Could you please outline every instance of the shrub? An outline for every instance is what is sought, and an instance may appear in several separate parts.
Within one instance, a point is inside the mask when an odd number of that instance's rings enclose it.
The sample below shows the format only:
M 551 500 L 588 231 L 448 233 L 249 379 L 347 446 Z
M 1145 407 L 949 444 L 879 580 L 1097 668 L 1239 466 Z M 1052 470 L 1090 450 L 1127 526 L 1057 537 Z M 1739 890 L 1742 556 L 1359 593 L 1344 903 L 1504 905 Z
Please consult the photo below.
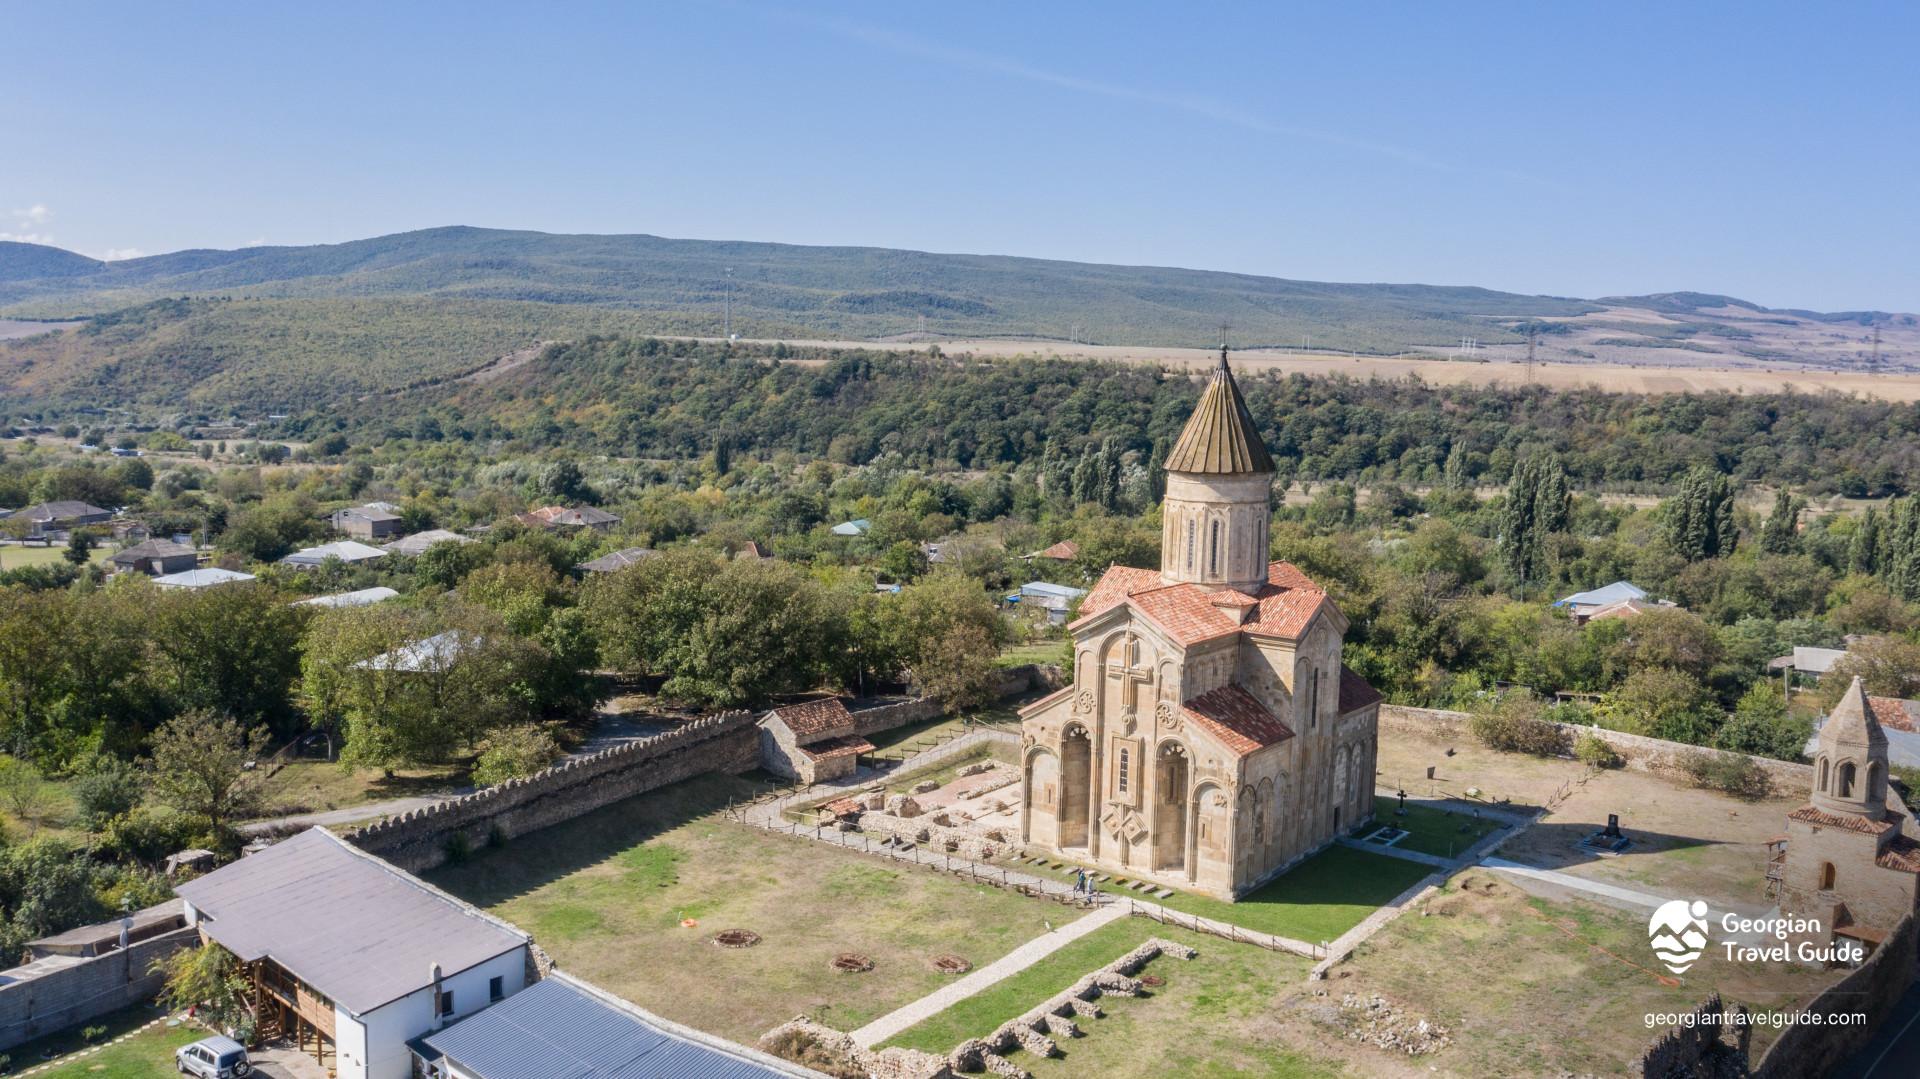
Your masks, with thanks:
M 1573 751 L 1576 758 L 1589 767 L 1595 769 L 1610 769 L 1619 767 L 1624 763 L 1622 758 L 1609 743 L 1591 732 L 1582 732 L 1575 741 Z
M 132 764 L 118 758 L 103 755 L 95 758 L 84 773 L 71 782 L 70 791 L 78 809 L 82 822 L 89 832 L 99 832 L 111 820 L 129 813 L 141 802 L 144 792 L 144 783 Z
M 1486 705 L 1469 718 L 1469 731 L 1483 744 L 1495 750 L 1526 753 L 1538 756 L 1565 756 L 1569 751 L 1569 738 L 1564 728 L 1540 719 L 1541 709 L 1539 702 L 1529 694 L 1512 692 Z
M 110 861 L 156 864 L 174 852 L 200 845 L 206 837 L 202 826 L 191 817 L 177 812 L 141 807 L 109 820 L 92 839 L 92 850 L 96 857 Z
M 473 772 L 474 782 L 480 786 L 492 786 L 510 779 L 528 776 L 545 769 L 560 755 L 560 749 L 552 735 L 543 727 L 536 725 L 522 725 L 502 729 L 489 736 L 487 747 L 479 756 Z
M 1757 800 L 1770 795 L 1772 787 L 1770 776 L 1758 763 L 1743 755 L 1694 751 L 1682 754 L 1678 761 L 1679 766 L 1696 786 L 1715 790 L 1748 800 Z
M 1900 765 L 1891 765 L 1889 775 L 1890 785 L 1900 794 L 1905 805 L 1911 811 L 1920 812 L 1920 768 Z

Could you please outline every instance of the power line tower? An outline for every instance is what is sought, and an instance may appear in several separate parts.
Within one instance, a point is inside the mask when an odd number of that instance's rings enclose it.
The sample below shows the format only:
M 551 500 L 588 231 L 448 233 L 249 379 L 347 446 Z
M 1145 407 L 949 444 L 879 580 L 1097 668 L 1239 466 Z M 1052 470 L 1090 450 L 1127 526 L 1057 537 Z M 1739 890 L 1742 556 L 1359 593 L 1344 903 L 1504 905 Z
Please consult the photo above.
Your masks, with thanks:
M 1537 330 L 1537 325 L 1529 320 L 1528 327 L 1527 349 L 1525 371 L 1525 384 L 1532 385 L 1534 378 L 1535 352 Z
M 733 292 L 733 267 L 725 267 L 725 274 L 724 313 L 723 320 L 723 337 L 728 340 L 732 340 L 731 323 L 731 299 Z

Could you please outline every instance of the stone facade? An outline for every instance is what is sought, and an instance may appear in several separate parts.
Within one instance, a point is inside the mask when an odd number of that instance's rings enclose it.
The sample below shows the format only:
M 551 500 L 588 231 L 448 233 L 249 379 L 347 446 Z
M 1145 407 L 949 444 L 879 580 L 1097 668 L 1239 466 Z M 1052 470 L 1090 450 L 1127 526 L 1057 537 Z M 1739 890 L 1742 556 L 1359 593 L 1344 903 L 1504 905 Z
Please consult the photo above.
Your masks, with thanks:
M 1112 567 L 1084 601 L 1074 626 L 1074 684 L 1022 710 L 1022 841 L 1121 873 L 1232 899 L 1371 817 L 1379 696 L 1340 662 L 1346 620 L 1324 591 L 1288 563 L 1267 563 L 1272 468 L 1223 358 L 1170 458 L 1160 571 Z

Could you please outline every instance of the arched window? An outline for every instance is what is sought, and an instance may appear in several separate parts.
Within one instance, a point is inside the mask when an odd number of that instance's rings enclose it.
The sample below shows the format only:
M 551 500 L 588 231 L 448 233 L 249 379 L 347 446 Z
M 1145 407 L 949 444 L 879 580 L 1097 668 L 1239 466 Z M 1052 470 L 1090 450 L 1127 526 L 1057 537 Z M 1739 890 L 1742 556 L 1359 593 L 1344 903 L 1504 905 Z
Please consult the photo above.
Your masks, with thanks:
M 1863 796 L 1870 801 L 1877 799 L 1884 799 L 1884 788 L 1881 762 L 1875 761 L 1868 765 L 1866 781 Z
M 1851 760 L 1840 764 L 1837 776 L 1837 795 L 1842 798 L 1852 798 L 1856 796 L 1855 788 L 1856 766 Z
M 1835 887 L 1836 877 L 1836 872 L 1834 864 L 1830 862 L 1822 862 L 1819 879 L 1819 889 L 1824 890 L 1831 890 Z
M 1824 792 L 1828 790 L 1830 775 L 1830 762 L 1823 754 L 1818 761 L 1818 775 L 1816 787 L 1818 791 Z
M 1194 570 L 1196 546 L 1196 521 L 1190 518 L 1187 522 L 1186 537 L 1186 570 L 1190 573 Z
M 1210 576 L 1219 576 L 1219 565 L 1221 525 L 1218 519 L 1210 523 L 1210 544 L 1208 572 Z

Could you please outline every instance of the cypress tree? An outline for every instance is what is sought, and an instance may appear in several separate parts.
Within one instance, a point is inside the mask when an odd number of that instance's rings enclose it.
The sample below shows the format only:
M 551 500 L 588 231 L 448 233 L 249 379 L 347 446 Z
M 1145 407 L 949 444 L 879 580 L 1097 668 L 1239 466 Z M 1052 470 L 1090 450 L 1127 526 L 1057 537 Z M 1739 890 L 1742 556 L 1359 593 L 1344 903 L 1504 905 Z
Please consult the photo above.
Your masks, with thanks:
M 1546 537 L 1566 530 L 1570 516 L 1571 495 L 1564 468 L 1556 455 L 1536 454 L 1521 461 L 1514 468 L 1500 519 L 1499 553 L 1504 564 L 1523 589 L 1545 569 Z
M 1772 510 L 1762 527 L 1760 542 L 1762 551 L 1774 554 L 1791 554 L 1799 549 L 1798 519 L 1803 504 L 1783 486 L 1776 494 Z
M 1852 573 L 1869 574 L 1878 574 L 1884 569 L 1881 560 L 1881 515 L 1876 507 L 1868 506 L 1856 527 L 1850 542 L 1848 555 L 1849 569 Z
M 1695 468 L 1683 479 L 1679 492 L 1662 507 L 1665 518 L 1667 539 L 1673 550 L 1690 563 L 1730 555 L 1734 551 L 1737 535 L 1734 519 L 1735 490 L 1729 477 L 1704 468 Z

